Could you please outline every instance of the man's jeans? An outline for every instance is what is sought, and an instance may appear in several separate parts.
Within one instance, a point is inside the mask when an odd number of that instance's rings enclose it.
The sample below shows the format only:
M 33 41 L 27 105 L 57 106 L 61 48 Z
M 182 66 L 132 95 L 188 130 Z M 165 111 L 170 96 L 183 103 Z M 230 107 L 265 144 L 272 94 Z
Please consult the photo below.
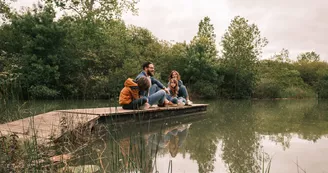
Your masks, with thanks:
M 155 104 L 163 105 L 164 103 L 165 97 L 165 93 L 166 95 L 165 91 L 160 88 L 155 84 L 154 84 L 150 87 L 149 92 L 149 97 L 148 95 L 148 91 L 144 91 L 140 93 L 140 94 L 146 98 L 148 98 L 148 102 L 151 106 Z
M 151 90 L 150 95 L 148 98 L 148 103 L 151 105 L 156 104 L 156 103 L 160 105 L 163 105 L 164 103 L 165 98 L 165 94 L 166 94 L 164 90 L 160 90 L 154 93 L 155 89 L 152 90 L 152 88 L 149 90 Z M 155 86 L 154 84 L 153 86 Z

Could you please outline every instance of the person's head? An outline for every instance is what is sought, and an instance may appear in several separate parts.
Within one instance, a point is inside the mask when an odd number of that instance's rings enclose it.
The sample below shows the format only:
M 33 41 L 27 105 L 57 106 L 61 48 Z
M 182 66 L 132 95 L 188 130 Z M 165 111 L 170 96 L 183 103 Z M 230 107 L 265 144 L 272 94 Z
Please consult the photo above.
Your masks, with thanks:
M 154 76 L 154 71 L 155 71 L 153 63 L 149 62 L 145 62 L 142 67 L 144 71 L 145 71 L 148 76 Z
M 172 92 L 173 96 L 177 96 L 179 88 L 178 85 L 178 80 L 175 78 L 171 78 L 169 82 L 169 87 Z
M 180 74 L 175 70 L 174 70 L 172 71 L 171 72 L 169 78 L 169 79 L 176 78 L 177 80 L 181 80 Z
M 171 78 L 169 82 L 170 82 L 170 88 L 174 88 L 175 89 L 178 85 L 178 80 L 174 78 Z
M 149 82 L 148 78 L 143 76 L 144 77 L 140 77 L 137 81 L 137 85 L 138 83 L 139 90 L 144 91 L 148 90 L 150 86 L 150 82 Z

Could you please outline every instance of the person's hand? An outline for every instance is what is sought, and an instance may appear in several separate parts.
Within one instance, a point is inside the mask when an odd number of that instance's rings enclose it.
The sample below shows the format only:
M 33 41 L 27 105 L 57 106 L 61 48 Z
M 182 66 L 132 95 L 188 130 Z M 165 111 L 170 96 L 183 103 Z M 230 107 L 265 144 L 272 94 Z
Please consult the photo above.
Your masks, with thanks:
M 166 93 L 170 93 L 169 92 L 168 88 L 164 88 L 164 90 Z

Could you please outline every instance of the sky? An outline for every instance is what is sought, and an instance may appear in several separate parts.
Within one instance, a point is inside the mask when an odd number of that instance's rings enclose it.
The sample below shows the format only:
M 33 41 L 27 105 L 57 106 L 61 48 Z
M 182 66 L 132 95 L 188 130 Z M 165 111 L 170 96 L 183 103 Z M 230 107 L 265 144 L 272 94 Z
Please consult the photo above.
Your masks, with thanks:
M 218 48 L 221 49 L 219 45 L 221 38 L 225 32 L 233 18 L 238 15 L 248 19 L 250 23 L 254 23 L 259 27 L 262 37 L 266 37 L 270 43 L 263 49 L 262 59 L 269 58 L 276 53 L 280 52 L 284 48 L 289 50 L 290 54 L 290 58 L 295 60 L 297 55 L 303 52 L 310 51 L 314 51 L 321 55 L 321 60 L 328 61 L 328 30 L 328 1 L 324 0 L 224 0 L 140 0 L 137 6 L 139 10 L 137 17 L 128 12 L 123 17 L 126 23 L 147 28 L 158 38 L 164 40 L 180 42 L 185 41 L 189 42 L 196 34 L 198 29 L 198 23 L 206 16 L 210 17 L 212 25 L 214 25 Z M 24 6 L 29 6 L 37 0 L 16 0 L 15 7 Z

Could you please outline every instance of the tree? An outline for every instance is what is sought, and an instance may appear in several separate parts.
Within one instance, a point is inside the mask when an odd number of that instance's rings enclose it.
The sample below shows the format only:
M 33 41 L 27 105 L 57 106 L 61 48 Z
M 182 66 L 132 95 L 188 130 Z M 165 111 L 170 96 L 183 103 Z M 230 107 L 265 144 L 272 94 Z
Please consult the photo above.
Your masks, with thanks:
M 240 16 L 236 16 L 231 22 L 231 23 L 223 37 L 221 43 L 223 47 L 222 54 L 223 52 L 223 57 L 222 64 L 225 70 L 224 88 L 224 93 L 234 98 L 239 98 L 250 97 L 253 90 L 257 81 L 257 72 L 256 67 L 260 56 L 262 52 L 262 48 L 266 46 L 268 42 L 266 38 L 262 38 L 259 31 L 258 27 L 254 24 L 248 24 L 248 20 Z
M 300 56 L 299 54 L 297 58 L 300 63 L 301 63 L 304 62 L 302 63 L 316 62 L 320 61 L 320 55 L 316 53 L 313 51 L 309 52 L 301 53 Z
M 0 21 L 4 22 L 4 23 L 14 15 L 14 13 L 10 7 L 10 3 L 8 2 L 5 1 L 7 0 L 0 0 Z
M 285 63 L 290 63 L 292 62 L 290 58 L 289 57 L 289 50 L 283 48 L 278 54 L 273 54 L 275 55 L 271 58 L 275 61 Z
M 136 0 L 42 0 L 46 3 L 48 3 L 55 4 L 61 11 L 65 11 L 69 13 L 74 15 L 74 14 L 79 16 L 81 18 L 90 18 L 105 20 L 110 20 L 114 18 L 120 18 L 124 11 L 131 11 L 135 13 L 138 11 L 135 7 L 138 1 Z
M 194 52 L 191 53 L 196 53 L 197 56 L 199 60 L 204 59 L 208 62 L 213 62 L 217 56 L 218 51 L 217 51 L 215 42 L 216 40 L 216 36 L 214 32 L 214 28 L 213 24 L 209 23 L 211 22 L 209 17 L 206 17 L 200 21 L 197 35 L 194 37 L 190 44 L 190 50 Z
M 327 63 L 323 62 L 320 62 L 320 55 L 312 51 L 313 52 L 308 52 L 302 53 L 297 57 L 298 61 L 294 64 L 297 70 L 299 71 L 302 78 L 305 83 L 313 87 L 319 85 L 317 85 L 322 76 L 317 72 L 322 69 L 327 69 Z
M 58 70 L 60 65 L 61 53 L 60 49 L 64 39 L 65 35 L 62 28 L 54 22 L 55 14 L 54 10 L 51 5 L 43 7 L 39 6 L 32 11 L 29 11 L 24 14 L 16 14 L 10 18 L 10 23 L 2 26 L 2 32 L 5 36 L 0 39 L 1 44 L 0 49 L 6 53 L 7 61 L 13 63 L 19 67 L 12 73 L 21 73 L 22 90 L 25 91 L 25 97 L 28 93 L 36 97 L 53 97 L 58 96 L 59 92 L 56 87 L 60 74 Z
M 197 35 L 196 35 L 187 47 L 187 56 L 184 60 L 183 64 L 186 64 L 182 75 L 188 84 L 193 84 L 197 91 L 194 91 L 199 94 L 210 97 L 215 97 L 217 94 L 217 90 L 220 84 L 220 78 L 217 73 L 217 70 L 215 62 L 218 52 L 216 48 L 215 39 L 214 28 L 210 21 L 210 17 L 206 17 L 200 21 Z

